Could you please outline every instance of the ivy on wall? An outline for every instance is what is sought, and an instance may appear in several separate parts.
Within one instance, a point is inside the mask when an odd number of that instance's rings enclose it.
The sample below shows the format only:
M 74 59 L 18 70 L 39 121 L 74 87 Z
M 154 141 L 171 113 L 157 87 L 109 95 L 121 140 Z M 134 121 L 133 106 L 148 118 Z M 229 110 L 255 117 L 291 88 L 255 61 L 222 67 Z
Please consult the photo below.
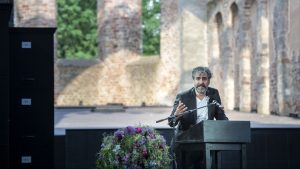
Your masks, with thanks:
M 97 32 L 97 9 L 96 11 L 97 4 L 97 0 L 57 0 L 58 16 L 57 41 L 57 46 L 58 52 L 57 54 L 58 58 L 73 59 L 89 59 L 98 57 Z
M 143 54 L 146 55 L 156 55 L 160 54 L 160 4 L 160 0 L 142 0 L 142 14 L 143 34 Z

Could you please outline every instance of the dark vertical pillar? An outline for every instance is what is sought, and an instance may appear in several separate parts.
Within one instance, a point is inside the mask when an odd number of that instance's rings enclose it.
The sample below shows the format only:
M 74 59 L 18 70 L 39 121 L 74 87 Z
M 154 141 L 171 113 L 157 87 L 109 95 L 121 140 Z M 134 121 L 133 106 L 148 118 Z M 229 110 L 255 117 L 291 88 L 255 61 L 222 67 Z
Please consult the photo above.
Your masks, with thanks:
M 0 3 L 0 40 L 0 47 L 1 55 L 0 53 L 1 58 L 0 67 L 0 109 L 1 107 L 0 116 L 0 135 L 1 133 L 0 140 L 0 168 L 8 169 L 9 167 L 8 163 L 9 159 L 9 119 L 9 77 L 9 43 L 8 24 L 11 12 L 11 4 L 5 3 L 1 3 L 1 0 Z
M 10 164 L 11 168 L 30 168 L 37 169 L 44 168 L 54 169 L 54 83 L 54 48 L 53 35 L 56 29 L 52 28 L 11 28 L 9 32 L 10 34 L 10 116 L 9 114 L 10 122 L 9 126 L 10 134 Z

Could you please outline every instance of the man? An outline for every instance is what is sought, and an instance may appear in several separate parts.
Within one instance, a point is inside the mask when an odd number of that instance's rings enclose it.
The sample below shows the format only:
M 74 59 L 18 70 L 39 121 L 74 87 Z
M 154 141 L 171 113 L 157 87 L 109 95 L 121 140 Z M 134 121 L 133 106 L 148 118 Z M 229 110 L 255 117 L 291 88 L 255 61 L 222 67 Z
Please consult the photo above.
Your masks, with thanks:
M 173 108 L 171 115 L 176 115 L 176 121 L 169 120 L 169 125 L 172 127 L 177 125 L 177 135 L 179 135 L 183 132 L 187 130 L 194 125 L 204 120 L 214 120 L 212 119 L 221 120 L 228 120 L 221 105 L 221 100 L 217 89 L 212 88 L 208 87 L 210 83 L 210 79 L 212 78 L 212 74 L 210 70 L 206 67 L 197 67 L 192 70 L 192 75 L 194 87 L 184 92 L 178 94 L 174 103 Z M 197 169 L 201 168 L 201 159 L 204 158 L 199 155 L 201 153 L 192 153 L 187 155 L 187 159 L 186 160 L 189 166 L 188 169 Z M 180 156 L 180 152 L 178 152 L 178 147 L 179 146 L 175 145 L 178 167 L 181 168 L 180 159 L 178 159 Z M 199 107 L 203 107 L 205 108 L 198 109 L 191 113 L 186 114 L 182 115 L 184 111 L 195 109 Z

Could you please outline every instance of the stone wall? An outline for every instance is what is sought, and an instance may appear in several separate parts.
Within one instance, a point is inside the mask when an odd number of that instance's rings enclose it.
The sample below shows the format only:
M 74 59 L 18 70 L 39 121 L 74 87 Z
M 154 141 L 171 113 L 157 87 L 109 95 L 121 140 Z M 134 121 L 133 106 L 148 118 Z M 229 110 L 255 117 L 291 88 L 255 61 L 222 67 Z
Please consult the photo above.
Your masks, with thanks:
M 16 27 L 56 27 L 56 0 L 14 0 L 14 23 Z
M 300 38 L 294 38 L 298 36 L 300 33 L 300 22 L 298 18 L 296 17 L 300 15 L 300 1 L 294 0 L 290 0 L 289 4 L 289 8 L 288 19 L 289 29 L 287 37 L 288 41 L 287 43 L 289 48 L 289 54 L 291 62 L 290 82 L 291 86 L 291 90 L 290 94 L 291 94 L 289 101 L 288 106 L 291 109 L 289 111 L 300 116 Z
M 299 114 L 299 107 L 300 103 L 299 98 L 299 40 L 294 36 L 299 34 L 300 25 L 296 17 L 298 13 L 300 2 L 293 0 L 286 1 L 276 0 L 272 1 L 260 0 L 223 0 L 225 1 L 210 0 L 208 3 L 208 13 L 210 30 L 208 34 L 209 46 L 215 51 L 208 51 L 211 62 L 209 64 L 213 69 L 215 73 L 219 74 L 224 86 L 220 89 L 225 96 L 222 97 L 225 108 L 231 109 L 232 106 L 240 110 L 248 112 L 253 111 L 263 114 L 269 114 L 271 113 L 283 115 Z M 238 17 L 233 19 L 232 11 L 230 11 L 232 5 L 235 5 Z M 216 70 L 214 65 L 220 65 L 222 68 Z M 234 104 L 230 101 L 234 96 Z M 239 72 L 235 75 L 231 72 Z M 232 86 L 233 83 L 234 89 L 227 86 Z M 232 82 L 233 79 L 239 83 Z M 216 19 L 219 18 L 219 23 Z
M 124 3 L 128 1 L 120 1 L 98 0 L 99 42 L 100 54 L 99 59 L 92 61 L 77 61 L 57 60 L 55 91 L 56 95 L 56 106 L 63 106 L 92 105 L 104 105 L 112 103 L 117 103 L 129 106 L 152 105 L 171 105 L 173 101 L 178 88 L 179 70 L 178 62 L 179 58 L 179 53 L 178 4 L 171 1 L 163 1 L 160 7 L 164 10 L 161 13 L 161 56 L 141 57 L 141 1 L 137 0 L 130 3 Z
M 180 25 L 180 30 L 181 60 L 180 65 L 182 72 L 180 83 L 180 91 L 186 90 L 193 87 L 192 78 L 191 73 L 192 75 L 192 69 L 197 66 L 208 66 L 207 49 L 207 22 L 206 1 L 192 0 L 187 1 L 185 0 L 180 0 L 179 2 L 180 18 L 181 16 Z
M 56 98 L 56 105 L 61 106 L 91 106 L 104 105 L 112 103 L 114 104 L 118 103 L 130 106 L 139 106 L 143 104 L 150 105 L 156 105 L 157 103 L 154 98 L 155 94 L 156 72 L 158 68 L 159 61 L 159 57 L 141 57 L 127 56 L 127 58 L 117 54 L 113 57 L 111 56 L 101 63 L 99 60 L 89 61 L 80 61 L 58 60 L 56 64 L 58 68 L 56 72 L 58 80 L 57 80 L 55 88 Z
M 209 66 L 214 75 L 210 86 L 218 88 L 221 94 L 222 102 L 227 110 L 236 109 L 246 112 L 254 111 L 261 114 L 300 115 L 300 65 L 300 41 L 297 37 L 300 32 L 300 25 L 298 19 L 300 4 L 299 0 L 275 0 L 271 1 L 263 0 L 227 0 L 185 1 L 165 0 L 161 1 L 161 56 L 141 57 L 142 48 L 141 19 L 141 0 L 130 1 L 122 0 L 98 0 L 99 47 L 100 55 L 97 60 L 79 61 L 55 60 L 55 98 L 57 106 L 92 105 L 104 105 L 110 103 L 121 103 L 127 105 L 171 105 L 177 92 L 184 90 L 192 86 L 191 73 L 192 68 L 200 65 Z M 15 0 L 15 26 L 38 27 L 51 27 L 56 26 L 56 9 L 55 0 Z

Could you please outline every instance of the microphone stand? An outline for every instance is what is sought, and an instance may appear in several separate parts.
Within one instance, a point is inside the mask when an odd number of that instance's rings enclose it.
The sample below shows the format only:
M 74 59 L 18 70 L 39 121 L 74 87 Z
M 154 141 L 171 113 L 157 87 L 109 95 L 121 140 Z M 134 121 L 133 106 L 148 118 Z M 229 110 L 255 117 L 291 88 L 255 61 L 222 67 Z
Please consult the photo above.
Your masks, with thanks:
M 173 135 L 172 144 L 171 148 L 173 161 L 173 169 L 177 169 L 177 163 L 175 159 L 175 142 L 176 132 L 175 125 L 174 125 L 176 122 L 176 117 L 180 117 L 177 115 L 172 115 L 168 117 L 163 119 L 157 120 L 156 123 L 159 123 L 166 120 L 172 120 L 173 126 L 172 125 Z M 190 110 L 188 110 L 180 114 L 180 116 L 184 116 L 183 115 L 191 113 L 197 110 L 198 109 L 204 108 L 209 106 L 210 104 L 205 105 L 207 106 L 203 106 Z
M 190 113 L 195 111 L 195 110 L 207 107 L 213 103 L 210 104 L 205 105 L 207 106 L 202 106 L 194 109 L 188 110 L 182 113 L 178 116 L 176 115 L 172 115 L 166 118 L 162 119 L 156 121 L 156 123 L 160 123 L 161 122 L 169 119 L 173 121 L 175 119 L 176 122 L 176 117 L 182 116 Z

